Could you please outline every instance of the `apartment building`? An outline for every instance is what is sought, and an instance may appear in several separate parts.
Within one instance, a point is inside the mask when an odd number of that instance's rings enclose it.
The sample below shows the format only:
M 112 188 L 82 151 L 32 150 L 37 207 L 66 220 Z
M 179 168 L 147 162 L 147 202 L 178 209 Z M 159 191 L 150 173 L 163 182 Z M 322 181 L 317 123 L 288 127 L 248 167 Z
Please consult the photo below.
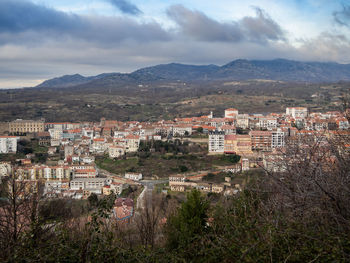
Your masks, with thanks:
M 249 133 L 251 137 L 252 149 L 253 150 L 267 151 L 271 150 L 272 138 L 272 132 L 270 131 L 256 131 L 254 130 Z
M 272 136 L 271 147 L 274 148 L 284 147 L 285 145 L 285 134 L 281 129 L 277 129 L 277 130 L 272 131 Z
M 45 125 L 43 120 L 36 121 L 34 120 L 26 120 L 18 119 L 9 123 L 9 132 L 12 133 L 26 133 L 43 132 L 45 128 Z
M 225 147 L 225 133 L 222 131 L 211 131 L 213 132 L 209 132 L 209 145 L 208 149 L 209 153 L 215 153 L 219 154 L 224 153 Z

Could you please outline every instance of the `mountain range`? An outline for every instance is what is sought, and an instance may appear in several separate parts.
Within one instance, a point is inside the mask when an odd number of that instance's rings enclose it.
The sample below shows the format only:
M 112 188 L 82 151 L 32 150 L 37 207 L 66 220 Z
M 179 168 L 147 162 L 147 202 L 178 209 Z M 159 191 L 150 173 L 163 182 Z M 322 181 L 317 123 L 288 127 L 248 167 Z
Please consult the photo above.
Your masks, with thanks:
M 105 73 L 95 76 L 85 77 L 79 74 L 71 75 L 67 75 L 47 80 L 35 87 L 48 88 L 72 87 L 77 86 L 82 89 L 85 86 L 106 86 L 111 87 L 119 85 L 132 84 L 139 84 L 160 81 L 214 81 L 218 80 L 225 81 L 246 80 L 259 79 L 298 82 L 327 82 L 350 81 L 350 64 L 343 64 L 327 62 L 302 62 L 283 59 L 267 60 L 252 60 L 238 59 L 222 66 L 212 65 L 189 65 L 176 63 L 164 64 L 143 68 L 130 73 Z

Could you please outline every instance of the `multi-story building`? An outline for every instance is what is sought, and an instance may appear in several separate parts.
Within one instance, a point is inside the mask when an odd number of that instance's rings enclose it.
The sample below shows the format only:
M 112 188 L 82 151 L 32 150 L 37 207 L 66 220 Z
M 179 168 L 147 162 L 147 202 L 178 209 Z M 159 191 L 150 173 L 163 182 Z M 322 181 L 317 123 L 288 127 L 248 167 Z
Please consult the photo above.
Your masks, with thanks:
M 271 147 L 273 148 L 284 147 L 285 145 L 285 135 L 283 131 L 280 130 L 282 129 L 278 129 L 273 131 L 272 132 L 272 136 Z
M 250 135 L 226 135 L 224 141 L 224 152 L 227 153 L 231 154 L 232 153 L 237 154 L 242 156 L 251 155 L 252 153 L 252 149 L 251 151 L 252 144 Z
M 125 148 L 126 152 L 137 152 L 140 144 L 140 136 L 134 135 L 129 135 L 125 137 Z
M 251 140 L 252 144 L 252 150 L 258 150 L 267 151 L 271 150 L 272 136 L 272 132 L 270 131 L 258 131 L 252 130 L 254 131 L 250 131 Z
M 101 195 L 103 186 L 106 184 L 106 178 L 76 178 L 70 181 L 70 189 L 73 190 L 87 190 Z
M 16 153 L 17 151 L 17 143 L 19 139 L 19 137 L 13 136 L 0 136 L 0 153 Z
M 225 133 L 222 131 L 212 131 L 214 132 L 209 132 L 209 143 L 208 152 L 211 153 L 215 153 L 219 154 L 224 153 L 225 147 L 224 149 L 225 143 Z
M 9 132 L 12 133 L 26 133 L 43 132 L 45 127 L 44 121 L 42 120 L 37 121 L 33 120 L 26 120 L 18 119 L 9 123 Z

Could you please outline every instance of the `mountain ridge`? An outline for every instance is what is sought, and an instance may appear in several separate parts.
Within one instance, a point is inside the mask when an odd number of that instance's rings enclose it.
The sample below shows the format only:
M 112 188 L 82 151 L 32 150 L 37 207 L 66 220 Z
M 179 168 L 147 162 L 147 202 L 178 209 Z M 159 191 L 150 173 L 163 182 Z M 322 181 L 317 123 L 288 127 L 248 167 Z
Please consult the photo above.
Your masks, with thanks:
M 48 88 L 72 87 L 77 86 L 82 88 L 86 85 L 107 85 L 142 84 L 143 82 L 166 81 L 190 81 L 221 80 L 226 81 L 260 79 L 301 82 L 312 82 L 310 83 L 325 82 L 350 81 L 350 64 L 341 64 L 333 62 L 306 62 L 283 59 L 265 60 L 257 60 L 237 59 L 221 66 L 212 64 L 206 65 L 195 65 L 176 63 L 161 64 L 153 66 L 141 68 L 130 73 L 104 73 L 94 76 L 85 77 L 79 74 L 67 75 L 47 80 L 35 87 Z

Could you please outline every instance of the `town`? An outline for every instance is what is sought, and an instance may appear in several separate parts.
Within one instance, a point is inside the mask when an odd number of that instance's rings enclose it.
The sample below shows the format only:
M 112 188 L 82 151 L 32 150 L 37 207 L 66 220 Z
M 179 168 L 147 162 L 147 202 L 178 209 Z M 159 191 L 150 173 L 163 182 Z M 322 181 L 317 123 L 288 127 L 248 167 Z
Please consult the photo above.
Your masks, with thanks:
M 285 113 L 255 114 L 244 114 L 233 108 L 226 109 L 223 117 L 214 117 L 212 113 L 207 116 L 180 118 L 170 121 L 162 120 L 154 123 L 133 121 L 123 122 L 101 118 L 99 123 L 82 122 L 78 123 L 57 123 L 40 120 L 25 120 L 19 119 L 1 124 L 0 149 L 0 178 L 14 176 L 16 180 L 29 182 L 36 189 L 39 182 L 44 186 L 43 192 L 44 198 L 62 198 L 87 199 L 91 194 L 106 195 L 114 193 L 120 196 L 132 186 L 136 188 L 144 187 L 143 191 L 149 190 L 143 179 L 163 185 L 162 192 L 184 192 L 193 188 L 209 193 L 233 195 L 242 190 L 247 178 L 243 172 L 274 168 L 270 158 L 283 151 L 287 140 L 300 136 L 309 135 L 318 139 L 341 135 L 349 137 L 349 122 L 342 112 L 337 111 L 321 113 L 317 112 L 310 113 L 306 107 L 287 107 Z M 157 142 L 162 143 L 196 146 L 197 152 L 193 153 L 188 151 L 176 153 L 183 156 L 190 154 L 194 158 L 199 154 L 216 159 L 218 165 L 211 163 L 204 167 L 190 168 L 181 164 L 178 170 L 174 169 L 170 173 L 166 171 L 159 173 L 140 172 L 136 167 L 121 169 L 116 173 L 104 166 L 106 161 L 115 162 L 135 159 L 135 154 L 146 151 L 151 154 L 156 151 Z M 168 159 L 175 153 L 167 152 L 165 146 L 162 150 Z M 130 207 L 134 206 L 133 202 L 129 202 Z M 116 204 L 125 199 L 121 198 Z

